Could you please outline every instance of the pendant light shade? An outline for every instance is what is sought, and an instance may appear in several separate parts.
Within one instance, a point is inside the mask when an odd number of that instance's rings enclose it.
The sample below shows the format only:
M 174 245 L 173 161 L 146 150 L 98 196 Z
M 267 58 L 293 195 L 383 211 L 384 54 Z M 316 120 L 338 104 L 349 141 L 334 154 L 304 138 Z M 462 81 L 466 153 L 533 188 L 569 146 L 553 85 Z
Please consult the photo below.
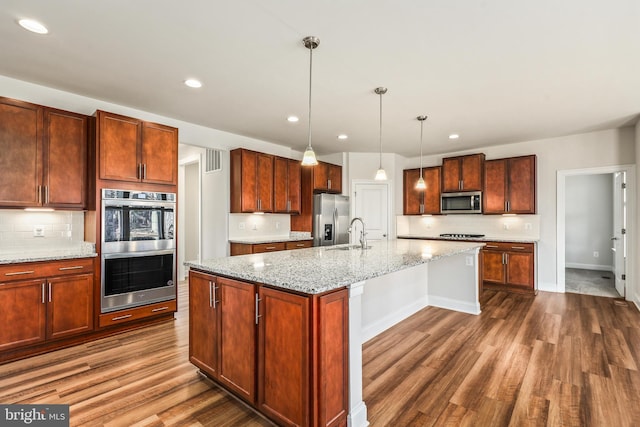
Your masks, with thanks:
M 423 138 L 423 126 L 424 122 L 427 118 L 427 116 L 423 115 L 416 118 L 420 121 L 420 126 L 421 130 L 420 135 L 420 177 L 416 184 L 415 188 L 421 190 L 426 189 L 426 182 L 424 181 L 423 174 L 422 162 L 423 152 L 422 148 Z
M 387 180 L 387 176 L 385 170 L 383 169 L 381 161 L 382 157 L 382 96 L 387 92 L 387 88 L 381 87 L 375 88 L 375 93 L 380 96 L 380 117 L 379 140 L 379 168 L 375 176 L 375 180 L 382 181 Z
M 315 153 L 311 145 L 311 114 L 312 106 L 311 102 L 312 88 L 312 57 L 313 49 L 317 48 L 320 42 L 319 38 L 312 36 L 308 36 L 303 39 L 304 46 L 309 49 L 310 55 L 309 78 L 309 98 L 308 121 L 308 144 L 305 150 L 301 164 L 304 166 L 313 166 L 318 164 Z

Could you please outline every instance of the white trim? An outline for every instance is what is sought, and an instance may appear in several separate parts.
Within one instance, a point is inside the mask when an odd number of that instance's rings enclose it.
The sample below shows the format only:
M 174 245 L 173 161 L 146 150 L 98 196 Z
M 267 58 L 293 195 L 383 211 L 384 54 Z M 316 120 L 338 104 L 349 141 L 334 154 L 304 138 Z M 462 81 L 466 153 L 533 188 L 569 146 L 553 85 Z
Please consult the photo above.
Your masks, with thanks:
M 555 292 L 565 293 L 565 268 L 566 264 L 565 253 L 566 248 L 565 243 L 566 186 L 566 176 L 604 174 L 622 172 L 626 172 L 627 196 L 627 248 L 625 293 L 627 299 L 636 294 L 635 275 L 636 268 L 635 241 L 636 217 L 636 167 L 632 164 L 620 165 L 568 170 L 557 170 L 556 230 L 556 279 L 557 283 Z
M 430 298 L 425 295 L 412 303 L 403 307 L 396 311 L 388 314 L 372 323 L 362 329 L 362 339 L 364 343 L 393 326 L 406 319 L 424 308 L 429 306 Z
M 462 312 L 475 315 L 479 315 L 481 313 L 480 304 L 478 303 L 471 303 L 438 296 L 429 296 L 429 306 Z
M 359 184 L 364 184 L 387 185 L 387 240 L 395 239 L 395 231 L 392 232 L 392 219 L 396 218 L 393 212 L 393 187 L 391 178 L 385 181 L 378 181 L 371 179 L 352 179 L 350 189 L 350 217 L 355 217 L 355 202 L 356 192 L 355 187 Z
M 185 171 L 185 166 L 193 164 L 197 164 L 198 168 L 197 208 L 198 240 L 198 254 L 202 257 L 202 154 L 197 154 L 182 159 L 178 161 L 179 171 L 179 187 L 181 182 L 184 187 Z M 184 238 L 185 235 L 184 230 L 184 219 L 180 213 L 184 206 L 179 202 L 186 203 L 183 195 L 185 191 L 179 191 L 178 198 L 179 203 L 178 208 L 178 244 L 177 248 L 178 260 L 178 273 L 183 273 L 179 280 L 186 278 L 186 269 L 183 265 L 185 261 L 184 254 L 185 243 Z
M 578 269 L 591 270 L 614 272 L 614 267 L 610 265 L 585 264 L 581 263 L 565 263 L 565 267 L 568 268 Z

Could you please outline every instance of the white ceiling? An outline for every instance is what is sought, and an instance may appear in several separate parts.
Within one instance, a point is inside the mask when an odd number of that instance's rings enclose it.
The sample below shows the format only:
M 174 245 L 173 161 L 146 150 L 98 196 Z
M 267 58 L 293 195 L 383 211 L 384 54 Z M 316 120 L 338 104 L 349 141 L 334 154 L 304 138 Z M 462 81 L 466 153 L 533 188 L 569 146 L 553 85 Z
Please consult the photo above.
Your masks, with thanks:
M 91 1 L 67 0 L 3 0 L 0 9 L 0 71 L 3 75 L 303 150 L 307 141 L 309 51 L 301 44 L 304 37 L 312 34 L 322 40 L 313 55 L 312 144 L 319 154 L 347 151 L 369 152 L 378 150 L 379 98 L 373 90 L 380 85 L 389 88 L 383 99 L 383 151 L 418 156 L 420 127 L 415 117 L 424 113 L 430 117 L 425 123 L 424 152 L 435 154 L 622 126 L 632 124 L 640 112 L 640 0 L 550 0 L 528 1 L 500 0 L 345 0 L 341 1 L 259 0 L 125 0 Z M 43 36 L 26 32 L 15 23 L 23 16 L 39 20 L 51 31 Z M 189 77 L 199 78 L 205 86 L 198 90 L 185 87 L 182 82 Z M 300 116 L 300 122 L 292 125 L 285 120 L 291 113 Z M 456 143 L 447 139 L 454 131 L 462 136 Z M 339 133 L 349 134 L 348 141 L 336 140 Z

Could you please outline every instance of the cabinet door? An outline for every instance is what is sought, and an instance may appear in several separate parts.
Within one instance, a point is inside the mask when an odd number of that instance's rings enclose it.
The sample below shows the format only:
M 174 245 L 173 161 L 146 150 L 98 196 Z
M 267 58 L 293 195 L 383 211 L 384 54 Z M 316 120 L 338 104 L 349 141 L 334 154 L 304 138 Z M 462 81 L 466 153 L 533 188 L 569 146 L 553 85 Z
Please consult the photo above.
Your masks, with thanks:
M 484 154 L 475 154 L 477 155 L 461 156 L 461 180 L 462 182 L 461 191 L 482 191 L 484 166 Z
M 424 205 L 423 214 L 440 214 L 441 178 L 441 167 L 435 167 L 423 168 L 423 179 L 425 180 L 427 187 L 424 191 Z
M 136 119 L 105 112 L 98 110 L 97 115 L 99 129 L 98 134 L 99 178 L 107 180 L 140 181 L 140 150 L 139 143 L 141 136 L 141 121 Z
M 288 213 L 289 197 L 289 172 L 288 159 L 279 157 L 275 157 L 274 160 L 273 185 L 274 195 L 274 212 L 279 213 Z
M 219 354 L 219 381 L 232 389 L 249 402 L 255 403 L 256 344 L 255 285 L 224 278 L 218 278 L 219 315 L 220 319 L 219 337 L 220 341 Z
M 483 281 L 496 283 L 497 284 L 504 284 L 506 280 L 504 261 L 504 251 L 486 250 L 482 250 L 482 277 Z
M 420 169 L 409 169 L 403 171 L 403 215 L 418 215 L 423 213 L 423 206 L 424 190 L 419 190 L 415 187 L 420 175 Z
M 190 270 L 189 275 L 189 355 L 190 361 L 204 372 L 213 377 L 218 377 L 218 322 L 216 314 L 218 305 L 214 306 L 214 301 L 218 296 L 216 277 Z
M 533 253 L 506 252 L 507 272 L 506 282 L 510 284 L 508 285 L 533 289 L 534 287 L 534 274 L 533 270 L 534 262 L 534 257 Z
M 93 273 L 52 278 L 48 280 L 48 309 L 47 338 L 51 339 L 74 335 L 94 330 L 93 309 L 93 290 L 94 284 Z
M 288 200 L 289 204 L 288 209 L 288 213 L 300 213 L 301 207 L 301 165 L 299 161 L 290 159 L 288 161 Z
M 43 280 L 27 280 L 4 283 L 0 283 L 0 322 L 3 326 L 0 330 L 0 352 L 13 348 L 38 343 L 44 341 L 46 334 L 46 285 Z
M 444 158 L 442 161 L 442 192 L 454 192 L 461 191 L 460 185 L 461 175 L 461 165 L 460 158 L 456 157 L 451 158 Z
M 310 398 L 309 311 L 309 302 L 308 298 L 260 286 L 258 345 L 258 408 L 281 425 L 310 425 L 309 402 Z
M 0 142 L 1 146 L 0 163 L 0 206 L 14 206 L 18 207 L 35 206 L 41 204 L 41 195 L 40 188 L 42 176 L 42 110 L 39 106 L 6 98 L 0 98 Z
M 312 166 L 313 170 L 313 190 L 325 191 L 328 190 L 328 181 L 329 177 L 328 164 L 323 162 L 318 162 L 318 165 Z
M 523 214 L 528 213 L 535 214 L 536 210 L 536 191 L 535 187 L 536 175 L 536 155 L 513 158 L 509 159 L 507 180 L 508 184 L 508 192 L 509 212 Z
M 257 153 L 257 184 L 258 206 L 258 210 L 261 212 L 272 212 L 274 207 L 273 202 L 273 187 L 274 165 L 274 157 L 263 153 Z
M 46 108 L 44 112 L 44 174 L 43 183 L 45 190 L 43 205 L 64 208 L 81 208 L 85 207 L 87 174 L 87 149 L 88 145 L 87 132 L 87 116 Z
M 490 160 L 485 162 L 485 190 L 483 194 L 484 200 L 483 212 L 486 214 L 500 214 L 505 212 L 506 208 L 507 186 L 506 179 L 507 161 L 504 159 Z
M 245 212 L 249 213 L 258 211 L 257 176 L 257 153 L 252 151 L 240 150 L 238 154 L 240 159 L 239 165 L 240 169 L 241 180 L 236 192 L 232 197 L 239 197 L 241 201 L 241 210 L 236 212 Z
M 153 123 L 143 122 L 141 151 L 142 177 L 143 182 L 172 185 L 177 185 L 178 143 L 178 129 L 171 127 Z
M 327 187 L 330 192 L 335 193 L 342 193 L 342 167 L 338 165 L 331 164 L 327 164 L 327 172 L 328 178 Z

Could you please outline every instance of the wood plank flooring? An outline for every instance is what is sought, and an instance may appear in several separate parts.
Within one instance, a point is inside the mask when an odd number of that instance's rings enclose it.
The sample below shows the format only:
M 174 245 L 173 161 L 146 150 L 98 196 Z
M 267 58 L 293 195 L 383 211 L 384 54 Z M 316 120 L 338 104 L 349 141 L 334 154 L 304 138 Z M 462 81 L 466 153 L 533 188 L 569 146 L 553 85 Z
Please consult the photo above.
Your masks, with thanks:
M 618 305 L 614 299 L 574 294 L 541 293 L 535 297 L 486 291 L 480 317 L 429 307 L 366 343 L 363 348 L 364 396 L 371 426 L 539 426 L 640 426 L 640 314 L 632 304 Z M 0 366 L 0 403 L 65 403 L 71 405 L 71 426 L 267 426 L 272 425 L 204 379 L 188 361 L 188 324 L 187 285 L 180 284 L 179 311 L 175 320 L 66 349 Z

